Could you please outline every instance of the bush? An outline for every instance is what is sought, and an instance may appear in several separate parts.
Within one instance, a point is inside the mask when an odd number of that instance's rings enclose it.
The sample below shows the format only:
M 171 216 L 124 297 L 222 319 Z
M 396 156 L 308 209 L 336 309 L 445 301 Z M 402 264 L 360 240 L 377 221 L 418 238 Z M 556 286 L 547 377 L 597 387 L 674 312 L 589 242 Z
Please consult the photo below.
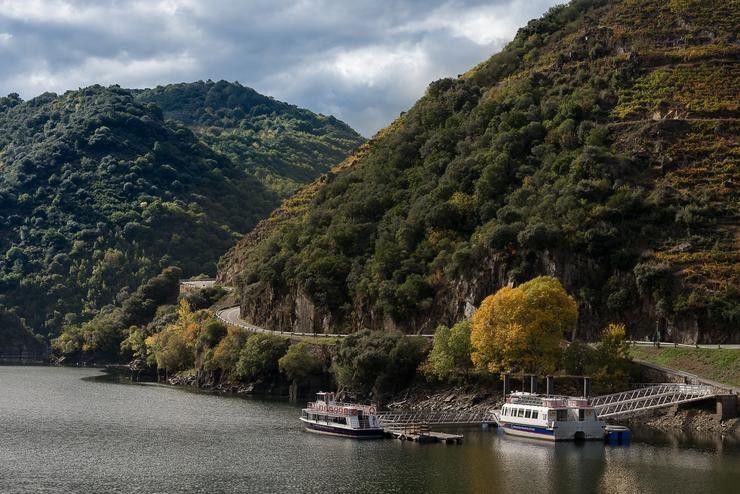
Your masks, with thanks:
M 286 353 L 278 361 L 279 368 L 291 381 L 301 382 L 306 380 L 312 376 L 320 374 L 324 366 L 325 360 L 318 352 L 318 348 L 306 342 L 299 342 L 291 345 Z
M 609 391 L 613 391 L 625 388 L 629 382 L 630 361 L 629 352 L 629 345 L 626 341 L 626 329 L 624 324 L 616 324 L 612 323 L 602 330 L 600 341 L 596 348 L 595 355 L 595 360 L 588 373 L 597 381 L 605 385 Z
M 473 366 L 471 358 L 472 347 L 470 338 L 471 332 L 471 322 L 463 321 L 450 328 L 446 326 L 439 326 L 435 332 L 433 346 L 427 361 L 430 374 L 435 377 L 445 380 L 450 380 L 460 376 L 466 376 Z
M 427 355 L 430 344 L 421 338 L 406 337 L 401 334 L 392 334 L 376 331 L 364 330 L 345 337 L 338 346 L 336 355 L 333 362 L 333 370 L 339 385 L 364 394 L 372 393 L 376 396 L 402 388 L 413 378 L 419 365 Z
M 232 326 L 227 327 L 227 333 L 214 348 L 210 359 L 204 362 L 204 370 L 209 371 L 220 369 L 224 378 L 235 375 L 237 363 L 238 363 L 241 351 L 248 338 L 249 334 L 245 329 Z
M 264 381 L 275 379 L 279 372 L 278 361 L 287 352 L 289 341 L 285 338 L 269 334 L 258 333 L 248 337 L 239 354 L 239 359 L 235 368 L 235 375 L 241 379 L 251 381 L 263 380 Z
M 563 369 L 570 375 L 587 375 L 593 368 L 596 357 L 596 351 L 585 343 L 578 340 L 574 340 L 563 353 L 562 364 Z

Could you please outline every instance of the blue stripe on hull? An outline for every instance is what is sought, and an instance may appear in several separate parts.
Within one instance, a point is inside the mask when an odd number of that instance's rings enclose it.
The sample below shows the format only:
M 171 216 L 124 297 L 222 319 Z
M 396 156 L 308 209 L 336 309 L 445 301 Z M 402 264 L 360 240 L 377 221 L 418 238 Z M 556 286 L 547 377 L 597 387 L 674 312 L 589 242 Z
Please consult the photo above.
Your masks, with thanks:
M 518 432 L 524 433 L 528 436 L 533 435 L 534 437 L 539 436 L 550 439 L 554 437 L 554 431 L 546 428 L 524 425 L 508 423 L 503 423 L 503 425 L 505 432 L 515 434 Z
M 354 438 L 382 438 L 384 434 L 382 429 L 348 429 L 336 427 L 329 425 L 318 424 L 310 422 L 304 422 L 306 429 L 312 432 L 316 432 Z

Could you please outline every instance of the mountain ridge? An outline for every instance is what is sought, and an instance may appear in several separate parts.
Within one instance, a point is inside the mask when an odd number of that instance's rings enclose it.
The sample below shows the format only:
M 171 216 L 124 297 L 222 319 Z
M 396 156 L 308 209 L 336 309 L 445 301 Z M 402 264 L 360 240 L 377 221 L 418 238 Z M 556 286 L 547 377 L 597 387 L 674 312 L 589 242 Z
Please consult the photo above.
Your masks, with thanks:
M 656 1 L 578 1 L 556 8 L 528 24 L 503 51 L 457 78 L 433 82 L 424 97 L 368 148 L 358 161 L 311 189 L 299 213 L 264 230 L 259 240 L 221 260 L 220 277 L 235 277 L 245 319 L 271 329 L 330 332 L 368 328 L 426 332 L 469 316 L 481 299 L 501 286 L 520 283 L 539 274 L 556 275 L 578 300 L 581 317 L 575 337 L 593 338 L 608 321 L 627 321 L 631 339 L 669 337 L 681 342 L 738 341 L 739 308 L 737 167 L 739 48 L 732 26 L 738 24 L 738 2 Z
M 89 319 L 102 307 L 125 299 L 140 284 L 171 264 L 182 267 L 185 275 L 215 274 L 218 257 L 279 203 L 280 192 L 244 163 L 234 162 L 234 158 L 249 157 L 250 146 L 230 156 L 211 147 L 181 121 L 165 118 L 166 112 L 140 92 L 113 86 L 106 88 L 98 85 L 58 95 L 49 92 L 24 102 L 15 93 L 0 99 L 0 306 L 19 328 L 29 328 L 44 336 L 54 336 L 62 327 Z M 300 109 L 297 117 L 277 112 L 297 108 L 265 97 L 270 102 L 268 122 L 279 121 L 285 139 L 278 147 L 295 151 L 297 158 L 286 157 L 282 171 L 275 168 L 275 177 L 294 185 L 312 179 L 363 140 L 343 123 L 317 116 L 313 119 L 323 125 L 292 133 L 289 127 L 311 119 L 309 111 Z M 231 107 L 224 94 L 254 92 L 250 89 L 223 82 L 210 84 L 210 104 L 220 106 L 208 127 L 217 130 Z M 183 84 L 167 93 L 172 100 L 200 84 Z M 326 145 L 322 144 L 320 132 L 333 133 Z M 236 125 L 248 124 L 249 116 L 242 114 Z M 248 140 L 253 144 L 261 139 L 258 134 Z M 239 135 L 230 142 L 239 143 Z M 302 168 L 300 176 L 292 172 Z

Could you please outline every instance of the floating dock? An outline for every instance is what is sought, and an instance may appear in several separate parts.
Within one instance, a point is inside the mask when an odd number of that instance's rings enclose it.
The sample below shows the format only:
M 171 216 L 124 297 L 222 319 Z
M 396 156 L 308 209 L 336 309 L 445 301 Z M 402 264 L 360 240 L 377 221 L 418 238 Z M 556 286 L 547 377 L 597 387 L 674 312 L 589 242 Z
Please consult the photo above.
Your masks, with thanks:
M 463 440 L 463 435 L 459 434 L 453 434 L 435 431 L 431 431 L 428 424 L 415 424 L 402 427 L 394 427 L 384 429 L 386 437 L 394 438 L 403 441 L 409 441 L 421 443 L 434 443 L 457 444 L 461 444 Z

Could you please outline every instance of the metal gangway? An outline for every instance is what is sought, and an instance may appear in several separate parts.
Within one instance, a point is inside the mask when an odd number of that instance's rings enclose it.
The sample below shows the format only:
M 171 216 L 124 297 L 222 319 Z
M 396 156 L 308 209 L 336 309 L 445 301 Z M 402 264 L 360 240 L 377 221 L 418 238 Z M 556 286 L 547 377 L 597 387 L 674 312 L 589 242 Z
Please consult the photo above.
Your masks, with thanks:
M 378 415 L 379 422 L 384 429 L 406 428 L 422 424 L 430 426 L 457 425 L 479 425 L 482 423 L 493 421 L 493 416 L 491 410 L 487 408 L 482 409 L 468 410 L 395 410 L 380 412 Z
M 657 384 L 643 385 L 639 388 L 628 391 L 594 397 L 590 401 L 600 418 L 624 417 L 641 413 L 647 411 L 679 404 L 708 399 L 727 392 L 708 385 L 698 385 L 665 383 Z

